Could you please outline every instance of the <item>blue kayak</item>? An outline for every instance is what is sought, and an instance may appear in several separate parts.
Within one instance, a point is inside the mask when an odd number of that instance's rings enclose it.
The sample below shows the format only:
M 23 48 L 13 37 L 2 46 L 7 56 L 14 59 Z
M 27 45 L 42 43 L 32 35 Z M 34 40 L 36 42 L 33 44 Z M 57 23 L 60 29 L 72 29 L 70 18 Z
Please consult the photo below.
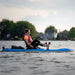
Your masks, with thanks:
M 13 49 L 9 48 L 11 49 L 2 49 L 2 51 L 9 52 L 59 52 L 63 51 L 61 52 L 66 51 L 72 51 L 72 49 L 67 48 L 55 49 L 50 49 L 48 50 L 40 48 L 42 49 Z

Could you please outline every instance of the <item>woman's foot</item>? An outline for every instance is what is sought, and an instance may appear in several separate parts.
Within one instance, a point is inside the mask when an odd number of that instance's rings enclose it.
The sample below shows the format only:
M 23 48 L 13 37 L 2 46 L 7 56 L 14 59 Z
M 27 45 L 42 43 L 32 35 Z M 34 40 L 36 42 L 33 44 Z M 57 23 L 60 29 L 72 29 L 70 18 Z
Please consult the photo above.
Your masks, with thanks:
M 50 43 L 52 42 L 48 42 L 48 45 L 52 44 Z
M 47 44 L 47 42 L 44 43 Z
M 52 42 L 48 42 L 47 47 L 46 45 L 47 49 L 48 51 L 49 49 L 49 47 L 51 43 Z
M 52 43 L 50 42 L 49 41 L 47 45 L 47 42 L 45 42 L 45 46 L 47 47 Z

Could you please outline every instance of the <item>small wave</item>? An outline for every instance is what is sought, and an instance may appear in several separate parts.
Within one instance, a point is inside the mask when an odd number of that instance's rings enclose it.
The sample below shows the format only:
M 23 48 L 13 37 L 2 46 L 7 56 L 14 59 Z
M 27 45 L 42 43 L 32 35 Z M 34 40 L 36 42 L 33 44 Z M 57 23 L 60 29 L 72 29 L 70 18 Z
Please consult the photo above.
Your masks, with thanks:
M 5 73 L 11 73 L 11 71 L 0 71 L 0 72 Z
M 64 67 L 69 68 L 70 68 L 70 65 L 64 65 Z
M 37 69 L 39 67 L 29 67 L 29 69 Z
M 35 70 L 33 73 L 34 75 L 39 74 L 46 74 L 50 72 L 51 71 L 45 71 L 39 70 Z
M 56 60 L 52 61 L 52 60 L 49 62 L 60 63 L 66 63 L 63 61 L 58 61 Z

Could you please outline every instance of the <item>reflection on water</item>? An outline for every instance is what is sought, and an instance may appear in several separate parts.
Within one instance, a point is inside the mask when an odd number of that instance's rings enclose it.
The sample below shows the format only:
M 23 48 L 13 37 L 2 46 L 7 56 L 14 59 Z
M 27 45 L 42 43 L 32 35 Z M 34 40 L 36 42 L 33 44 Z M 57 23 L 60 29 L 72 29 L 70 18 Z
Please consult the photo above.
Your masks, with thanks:
M 63 52 L 57 53 L 53 52 L 49 53 L 33 53 L 17 52 L 0 52 L 0 75 L 74 75 L 75 73 L 75 53 L 74 51 L 72 52 Z M 52 44 L 51 44 L 50 48 L 70 48 L 75 50 L 75 42 L 73 41 L 51 41 Z M 12 46 L 10 45 L 15 45 L 25 47 L 25 43 L 22 41 L 0 41 L 0 51 L 3 45 L 4 46 L 9 48 Z

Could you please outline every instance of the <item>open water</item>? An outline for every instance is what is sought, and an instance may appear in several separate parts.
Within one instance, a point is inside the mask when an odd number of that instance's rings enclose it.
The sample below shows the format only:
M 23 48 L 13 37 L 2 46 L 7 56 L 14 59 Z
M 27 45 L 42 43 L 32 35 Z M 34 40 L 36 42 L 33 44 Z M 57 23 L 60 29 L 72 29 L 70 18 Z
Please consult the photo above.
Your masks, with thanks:
M 0 52 L 0 75 L 75 75 L 75 41 L 51 41 L 50 49 L 51 47 L 51 49 L 62 48 L 69 48 L 74 50 L 71 52 L 63 52 L 57 53 L 59 52 L 39 53 L 33 53 L 17 52 Z M 13 45 L 25 47 L 25 43 L 22 41 L 0 41 L 0 51 L 2 50 L 2 46 L 4 46 L 8 48 L 9 48 Z M 42 42 L 44 42 L 43 40 Z

